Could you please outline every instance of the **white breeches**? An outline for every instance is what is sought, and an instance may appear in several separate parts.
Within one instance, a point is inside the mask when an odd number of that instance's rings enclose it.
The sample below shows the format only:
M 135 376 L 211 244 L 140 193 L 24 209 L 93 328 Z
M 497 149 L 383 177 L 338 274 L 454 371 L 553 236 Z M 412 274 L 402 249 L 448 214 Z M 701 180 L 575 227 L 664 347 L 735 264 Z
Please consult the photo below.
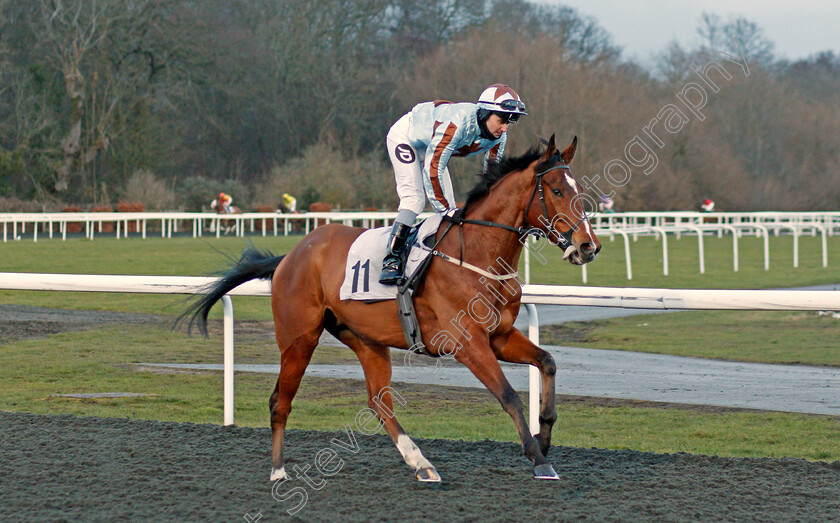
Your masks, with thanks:
M 427 190 L 431 190 L 431 187 L 426 187 L 423 176 L 423 166 L 425 151 L 419 151 L 410 145 L 409 138 L 409 131 L 411 124 L 411 112 L 401 118 L 391 127 L 386 140 L 388 151 L 394 170 L 398 195 L 400 199 L 399 210 L 405 209 L 417 214 L 421 213 L 425 207 Z M 440 174 L 439 179 L 444 195 L 449 203 L 449 207 L 455 207 L 455 197 L 448 169 L 444 168 Z

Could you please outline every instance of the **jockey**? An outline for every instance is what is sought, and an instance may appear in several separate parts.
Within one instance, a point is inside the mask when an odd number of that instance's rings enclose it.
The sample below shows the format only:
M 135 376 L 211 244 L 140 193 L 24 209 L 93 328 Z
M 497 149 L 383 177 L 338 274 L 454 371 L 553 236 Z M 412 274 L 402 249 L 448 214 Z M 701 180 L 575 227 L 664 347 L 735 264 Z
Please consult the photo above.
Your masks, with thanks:
M 296 213 L 296 199 L 288 193 L 282 194 L 283 204 L 289 213 Z
M 233 210 L 231 206 L 232 202 L 232 197 L 223 192 L 219 194 L 218 200 L 221 204 L 222 208 L 222 212 L 227 213 L 232 213 Z
M 609 213 L 615 213 L 614 206 L 614 201 L 606 195 L 602 195 L 601 200 L 602 200 L 599 204 L 599 210 L 604 213 L 608 214 Z
M 400 199 L 398 214 L 393 225 L 379 282 L 383 284 L 396 284 L 403 278 L 403 253 L 409 232 L 417 216 L 424 209 L 427 196 L 435 212 L 453 216 L 457 210 L 454 193 L 447 165 L 452 156 L 462 157 L 486 151 L 485 167 L 488 161 L 497 161 L 502 157 L 507 139 L 508 124 L 517 122 L 521 115 L 526 115 L 525 106 L 516 92 L 507 85 L 493 84 L 482 92 L 477 102 L 454 103 L 440 100 L 418 104 L 391 127 L 386 140 L 389 155 L 394 169 L 398 195 Z
M 701 205 L 701 212 L 705 212 L 710 213 L 714 211 L 715 204 L 711 199 L 705 198 L 707 199 L 704 199 Z

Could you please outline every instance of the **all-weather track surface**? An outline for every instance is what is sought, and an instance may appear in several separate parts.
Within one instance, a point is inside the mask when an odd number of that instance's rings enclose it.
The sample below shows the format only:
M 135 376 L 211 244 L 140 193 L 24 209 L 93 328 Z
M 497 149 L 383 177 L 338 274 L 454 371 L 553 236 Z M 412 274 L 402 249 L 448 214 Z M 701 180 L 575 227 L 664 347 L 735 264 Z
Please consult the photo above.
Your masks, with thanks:
M 273 521 L 287 519 L 310 521 L 392 521 L 403 520 L 462 521 L 586 520 L 593 521 L 840 521 L 840 461 L 831 464 L 793 459 L 749 459 L 558 447 L 548 456 L 562 479 L 558 481 L 531 480 L 528 464 L 518 445 L 488 441 L 416 440 L 444 480 L 438 487 L 418 483 L 386 435 L 365 436 L 352 427 L 346 432 L 287 431 L 287 469 L 306 471 L 312 485 L 299 478 L 273 485 L 269 480 L 269 429 L 121 419 L 85 418 L 0 412 L 0 520 L 141 521 Z M 316 454 L 330 448 L 338 456 L 329 467 L 343 466 L 329 478 L 315 471 Z M 293 517 L 287 514 L 302 501 L 304 491 L 308 501 Z

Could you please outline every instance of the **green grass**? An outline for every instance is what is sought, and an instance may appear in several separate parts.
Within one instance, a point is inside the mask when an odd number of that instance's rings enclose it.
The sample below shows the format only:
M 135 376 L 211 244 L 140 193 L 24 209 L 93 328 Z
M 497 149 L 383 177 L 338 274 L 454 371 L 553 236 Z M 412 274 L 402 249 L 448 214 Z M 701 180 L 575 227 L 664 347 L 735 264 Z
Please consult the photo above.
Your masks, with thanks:
M 588 286 L 672 288 L 744 289 L 778 288 L 840 283 L 840 237 L 828 237 L 828 267 L 822 267 L 822 247 L 820 237 L 801 237 L 799 244 L 799 267 L 794 269 L 792 263 L 793 241 L 791 237 L 770 237 L 770 269 L 764 270 L 763 238 L 743 237 L 739 239 L 739 272 L 733 272 L 732 237 L 704 236 L 705 274 L 699 272 L 698 242 L 696 236 L 683 236 L 678 240 L 672 236 L 668 237 L 669 276 L 663 276 L 662 241 L 649 237 L 639 237 L 637 241 L 630 241 L 633 280 L 627 280 L 623 238 L 616 235 L 613 243 L 608 236 L 599 237 L 603 247 L 595 261 L 587 265 Z M 562 261 L 562 253 L 554 247 L 542 250 L 548 263 L 542 264 L 531 255 L 531 283 L 566 285 L 582 285 L 581 268 Z
M 53 335 L 46 339 L 18 341 L 0 347 L 0 410 L 84 416 L 124 417 L 202 423 L 220 423 L 222 419 L 222 373 L 158 373 L 139 371 L 131 362 L 222 362 L 219 340 L 192 338 L 160 328 L 129 325 Z M 784 456 L 827 461 L 840 459 L 840 418 L 782 413 L 744 412 L 715 412 L 626 406 L 612 407 L 559 402 L 554 444 L 661 452 L 687 452 L 726 456 Z M 511 420 L 487 392 L 469 391 L 455 393 L 431 387 L 394 385 L 407 404 L 396 408 L 400 421 L 413 436 L 457 439 L 517 441 Z M 297 397 L 289 428 L 338 430 L 354 420 L 356 413 L 367 405 L 364 384 L 358 381 L 305 378 Z M 267 400 L 277 377 L 270 375 L 238 373 L 235 382 L 237 425 L 266 427 L 268 423 Z M 147 393 L 155 396 L 138 398 L 82 400 L 55 397 L 51 394 L 116 391 Z M 253 360 L 277 359 L 276 349 L 255 344 L 242 348 L 242 359 Z
M 660 314 L 649 314 L 586 322 L 573 322 L 541 328 L 541 342 L 547 344 L 569 345 L 590 348 L 624 350 L 749 362 L 823 365 L 840 367 L 840 320 L 829 315 L 820 315 L 815 311 L 796 312 L 792 311 L 775 312 L 755 311 L 691 311 Z

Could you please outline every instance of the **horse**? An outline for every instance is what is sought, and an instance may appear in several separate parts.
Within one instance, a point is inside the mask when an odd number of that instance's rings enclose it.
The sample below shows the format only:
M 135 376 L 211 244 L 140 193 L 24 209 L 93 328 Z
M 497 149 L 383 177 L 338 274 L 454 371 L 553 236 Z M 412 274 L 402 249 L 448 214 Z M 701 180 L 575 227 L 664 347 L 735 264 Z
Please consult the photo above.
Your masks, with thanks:
M 243 212 L 238 206 L 229 206 L 227 209 L 218 198 L 210 202 L 210 207 L 218 214 L 242 214 Z M 215 232 L 215 223 L 218 222 L 219 230 L 226 235 L 233 231 L 236 225 L 235 220 L 224 220 L 218 219 L 211 222 L 210 232 Z
M 537 346 L 513 326 L 520 308 L 521 286 L 511 283 L 528 233 L 538 233 L 561 245 L 569 262 L 578 266 L 593 261 L 601 248 L 583 208 L 580 191 L 569 169 L 577 147 L 577 136 L 564 151 L 558 152 L 553 134 L 543 152 L 538 145 L 521 156 L 505 158 L 486 167 L 459 215 L 444 220 L 436 234 L 437 250 L 449 259 L 434 255 L 412 295 L 424 345 L 431 356 L 451 355 L 470 370 L 496 398 L 514 422 L 525 456 L 531 461 L 535 479 L 560 479 L 546 458 L 551 442 L 551 429 L 557 418 L 555 406 L 555 363 L 551 355 Z M 244 251 L 240 260 L 193 302 L 180 318 L 190 317 L 189 330 L 195 325 L 206 335 L 208 313 L 215 302 L 236 286 L 254 279 L 271 279 L 271 301 L 276 339 L 281 354 L 281 370 L 269 403 L 272 443 L 270 480 L 287 479 L 283 454 L 284 432 L 293 400 L 322 333 L 325 329 L 354 351 L 364 371 L 369 406 L 389 435 L 420 482 L 441 482 L 439 473 L 395 419 L 392 396 L 390 347 L 410 350 L 400 325 L 396 300 L 369 302 L 339 299 L 349 247 L 365 229 L 330 223 L 314 230 L 285 255 L 279 256 L 250 247 Z M 542 380 L 538 434 L 530 434 L 521 400 L 504 376 L 499 361 L 537 366 Z M 482 295 L 487 311 L 476 312 L 474 300 Z M 497 320 L 488 325 L 485 314 L 491 307 Z M 480 268 L 496 269 L 494 274 Z

